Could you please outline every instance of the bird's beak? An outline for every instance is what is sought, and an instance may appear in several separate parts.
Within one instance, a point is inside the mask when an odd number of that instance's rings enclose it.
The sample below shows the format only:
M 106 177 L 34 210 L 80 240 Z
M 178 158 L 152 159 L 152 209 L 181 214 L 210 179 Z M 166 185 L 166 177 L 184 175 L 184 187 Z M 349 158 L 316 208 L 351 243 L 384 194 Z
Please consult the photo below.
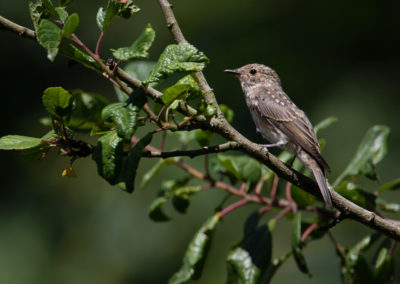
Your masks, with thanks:
M 236 76 L 240 76 L 242 74 L 235 69 L 227 69 L 225 70 L 224 71 L 224 72 L 232 74 Z

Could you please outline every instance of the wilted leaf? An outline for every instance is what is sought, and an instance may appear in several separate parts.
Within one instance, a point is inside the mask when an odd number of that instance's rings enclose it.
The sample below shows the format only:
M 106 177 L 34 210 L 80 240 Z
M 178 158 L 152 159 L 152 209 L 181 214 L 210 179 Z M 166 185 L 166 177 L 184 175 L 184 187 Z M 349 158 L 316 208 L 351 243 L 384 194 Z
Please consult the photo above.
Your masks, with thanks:
M 185 283 L 191 279 L 197 279 L 201 276 L 201 272 L 208 253 L 211 241 L 212 234 L 215 228 L 219 221 L 219 214 L 217 213 L 208 220 L 206 222 L 196 234 L 190 243 L 183 259 L 183 264 L 178 272 L 175 273 L 169 281 L 168 283 L 171 284 Z
M 155 32 L 149 24 L 148 24 L 144 31 L 139 37 L 131 46 L 127 47 L 120 48 L 116 50 L 112 49 L 114 57 L 118 59 L 123 61 L 128 60 L 140 58 L 148 58 L 148 52 L 147 52 L 150 48 L 154 40 L 155 36 Z
M 77 176 L 76 173 L 72 167 L 67 167 L 69 168 L 64 169 L 62 173 L 62 177 L 75 177 Z
M 193 72 L 200 71 L 204 68 L 206 63 L 208 63 L 208 59 L 203 53 L 199 51 L 193 46 L 188 43 L 184 42 L 177 45 L 175 44 L 167 46 L 163 53 L 161 55 L 156 65 L 151 73 L 145 83 L 146 84 L 157 82 L 171 74 L 184 71 L 189 72 Z

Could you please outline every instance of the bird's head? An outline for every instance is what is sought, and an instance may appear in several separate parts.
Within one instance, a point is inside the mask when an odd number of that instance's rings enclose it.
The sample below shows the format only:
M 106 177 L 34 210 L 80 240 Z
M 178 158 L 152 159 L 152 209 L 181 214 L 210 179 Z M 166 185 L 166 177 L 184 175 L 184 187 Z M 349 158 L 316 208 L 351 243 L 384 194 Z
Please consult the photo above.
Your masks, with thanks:
M 277 84 L 281 85 L 280 79 L 275 71 L 271 68 L 267 66 L 260 64 L 248 64 L 236 69 L 227 69 L 223 71 L 235 75 L 239 79 L 241 84 L 243 88 L 248 88 L 260 84 Z

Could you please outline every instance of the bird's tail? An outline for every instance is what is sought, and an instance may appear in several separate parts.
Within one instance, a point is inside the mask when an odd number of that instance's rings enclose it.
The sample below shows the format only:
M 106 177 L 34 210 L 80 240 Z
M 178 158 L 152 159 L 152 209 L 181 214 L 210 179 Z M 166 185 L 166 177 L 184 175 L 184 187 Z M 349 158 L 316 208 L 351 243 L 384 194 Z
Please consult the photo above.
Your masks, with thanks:
M 299 158 L 306 167 L 313 175 L 315 178 L 320 190 L 322 196 L 324 201 L 328 206 L 333 207 L 332 204 L 332 200 L 330 191 L 328 183 L 323 170 L 317 162 L 307 153 L 303 151 L 300 152 L 298 156 Z

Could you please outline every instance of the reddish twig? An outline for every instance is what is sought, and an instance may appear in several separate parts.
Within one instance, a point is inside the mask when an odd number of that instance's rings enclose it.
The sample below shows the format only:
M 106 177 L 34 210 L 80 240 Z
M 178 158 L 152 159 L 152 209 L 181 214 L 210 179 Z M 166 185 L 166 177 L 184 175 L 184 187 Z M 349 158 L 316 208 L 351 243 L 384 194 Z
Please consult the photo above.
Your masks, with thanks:
M 310 225 L 304 232 L 301 236 L 300 240 L 301 242 L 305 242 L 306 239 L 312 232 L 313 231 L 318 227 L 318 223 L 314 223 Z
M 219 217 L 222 218 L 226 215 L 238 208 L 243 206 L 247 204 L 249 200 L 243 199 L 240 200 L 230 205 L 221 211 L 219 213 Z
M 104 32 L 101 32 L 98 38 L 95 51 L 95 53 L 99 58 L 99 51 L 100 45 L 104 35 Z

